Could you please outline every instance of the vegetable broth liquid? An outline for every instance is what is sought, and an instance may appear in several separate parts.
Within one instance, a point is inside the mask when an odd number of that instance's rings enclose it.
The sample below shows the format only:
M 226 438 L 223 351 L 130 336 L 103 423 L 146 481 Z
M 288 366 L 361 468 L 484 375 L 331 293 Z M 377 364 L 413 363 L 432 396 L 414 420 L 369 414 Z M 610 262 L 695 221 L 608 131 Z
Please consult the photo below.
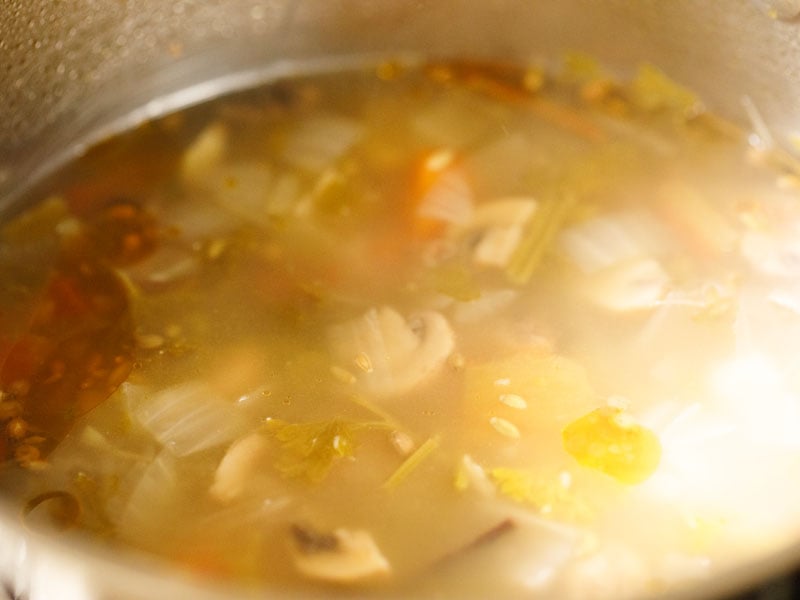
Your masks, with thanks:
M 705 112 L 697 98 L 648 64 L 629 82 L 618 82 L 588 57 L 573 55 L 557 73 L 500 64 L 457 62 L 405 66 L 398 63 L 280 80 L 167 116 L 102 143 L 48 181 L 35 204 L 0 229 L 0 397 L 2 490 L 29 524 L 165 557 L 183 569 L 244 585 L 341 595 L 376 596 L 617 598 L 662 593 L 775 550 L 795 537 L 800 529 L 800 489 L 785 486 L 800 464 L 800 385 L 796 367 L 800 322 L 797 177 L 792 164 L 769 153 L 753 154 L 738 129 Z

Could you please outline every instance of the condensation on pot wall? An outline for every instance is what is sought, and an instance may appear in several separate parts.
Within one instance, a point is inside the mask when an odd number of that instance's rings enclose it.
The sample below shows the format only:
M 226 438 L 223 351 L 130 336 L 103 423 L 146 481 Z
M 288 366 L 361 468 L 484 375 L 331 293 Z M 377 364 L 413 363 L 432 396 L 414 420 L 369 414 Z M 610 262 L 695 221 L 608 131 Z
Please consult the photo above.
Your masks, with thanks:
M 91 136 L 152 99 L 231 72 L 244 71 L 267 62 L 372 53 L 396 53 L 526 59 L 576 50 L 589 52 L 608 65 L 624 71 L 641 61 L 650 61 L 698 92 L 717 113 L 745 122 L 741 96 L 749 95 L 779 140 L 784 143 L 798 127 L 793 101 L 800 93 L 800 38 L 797 34 L 797 0 L 758 0 L 723 5 L 686 0 L 636 3 L 614 0 L 599 5 L 589 0 L 536 3 L 508 0 L 468 5 L 452 0 L 387 0 L 379 5 L 363 0 L 328 2 L 313 0 L 253 0 L 186 2 L 83 0 L 68 4 L 34 1 L 11 1 L 0 24 L 0 196 L 6 205 L 17 192 L 49 169 L 50 163 L 73 156 Z

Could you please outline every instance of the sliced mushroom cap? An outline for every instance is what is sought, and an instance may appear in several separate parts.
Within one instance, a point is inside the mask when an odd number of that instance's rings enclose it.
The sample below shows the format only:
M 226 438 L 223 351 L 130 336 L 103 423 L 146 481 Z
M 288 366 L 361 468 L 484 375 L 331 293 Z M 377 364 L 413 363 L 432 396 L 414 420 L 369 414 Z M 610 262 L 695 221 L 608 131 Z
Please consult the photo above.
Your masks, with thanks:
M 267 454 L 269 443 L 265 436 L 257 433 L 252 433 L 235 441 L 229 448 L 215 471 L 214 480 L 209 490 L 209 494 L 216 500 L 223 503 L 229 503 L 240 497 L 245 491 L 249 482 Z
M 473 217 L 462 233 L 474 239 L 473 260 L 478 264 L 488 266 L 505 267 L 521 239 L 524 226 L 536 211 L 537 203 L 532 198 L 522 197 L 510 197 L 496 200 L 479 206 L 474 212 Z
M 331 582 L 346 583 L 387 575 L 391 572 L 390 564 L 381 552 L 371 535 L 363 530 L 337 529 L 330 533 L 318 531 L 307 526 L 294 524 L 291 529 L 292 552 L 296 568 L 304 575 L 310 578 Z
M 381 396 L 393 396 L 402 394 L 410 390 L 430 376 L 442 366 L 454 347 L 454 335 L 446 318 L 436 311 L 424 311 L 406 319 L 391 307 L 372 308 L 361 317 L 333 328 L 330 335 L 331 345 L 335 356 L 348 367 L 354 366 L 360 382 L 368 391 Z

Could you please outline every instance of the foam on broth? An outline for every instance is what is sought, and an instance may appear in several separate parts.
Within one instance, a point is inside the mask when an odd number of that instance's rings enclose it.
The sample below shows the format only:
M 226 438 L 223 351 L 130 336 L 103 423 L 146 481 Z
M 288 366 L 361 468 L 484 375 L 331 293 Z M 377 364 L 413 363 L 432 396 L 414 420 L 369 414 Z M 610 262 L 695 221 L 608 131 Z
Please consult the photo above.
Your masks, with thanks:
M 785 484 L 800 462 L 800 416 L 795 348 L 800 307 L 795 237 L 800 211 L 793 173 L 764 164 L 774 155 L 752 155 L 739 131 L 705 113 L 696 98 L 647 65 L 631 83 L 617 83 L 588 58 L 572 56 L 562 74 L 498 64 L 452 63 L 405 67 L 396 64 L 282 80 L 165 117 L 102 144 L 52 178 L 37 204 L 3 227 L 0 243 L 2 348 L 3 493 L 23 505 L 29 522 L 72 529 L 111 547 L 135 547 L 206 575 L 276 588 L 377 595 L 619 597 L 662 592 L 779 548 L 798 534 L 800 491 Z

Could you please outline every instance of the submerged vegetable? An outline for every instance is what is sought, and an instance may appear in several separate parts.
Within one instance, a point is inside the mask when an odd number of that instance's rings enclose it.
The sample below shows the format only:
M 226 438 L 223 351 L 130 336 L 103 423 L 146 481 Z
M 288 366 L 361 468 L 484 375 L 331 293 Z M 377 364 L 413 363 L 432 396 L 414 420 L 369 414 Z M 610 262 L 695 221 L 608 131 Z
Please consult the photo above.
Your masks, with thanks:
M 387 575 L 391 570 L 388 562 L 381 552 L 368 532 L 359 530 L 355 531 L 340 528 L 331 533 L 321 533 L 304 526 L 292 525 L 293 550 L 297 569 L 311 578 L 344 583 L 372 577 Z
M 267 428 L 280 444 L 280 453 L 275 464 L 276 468 L 286 477 L 305 479 L 311 482 L 318 482 L 325 478 L 337 459 L 351 457 L 355 452 L 358 432 L 369 429 L 386 427 L 383 423 L 356 423 L 335 419 L 328 422 L 312 423 L 286 423 L 276 419 L 269 419 L 266 424 Z
M 437 371 L 453 349 L 454 343 L 452 330 L 444 316 L 434 311 L 426 311 L 412 316 L 407 320 L 389 306 L 369 311 L 361 317 L 349 322 L 332 328 L 330 336 L 334 351 L 344 364 L 355 364 L 359 370 L 359 376 L 367 390 L 382 396 L 396 396 L 407 392 Z

